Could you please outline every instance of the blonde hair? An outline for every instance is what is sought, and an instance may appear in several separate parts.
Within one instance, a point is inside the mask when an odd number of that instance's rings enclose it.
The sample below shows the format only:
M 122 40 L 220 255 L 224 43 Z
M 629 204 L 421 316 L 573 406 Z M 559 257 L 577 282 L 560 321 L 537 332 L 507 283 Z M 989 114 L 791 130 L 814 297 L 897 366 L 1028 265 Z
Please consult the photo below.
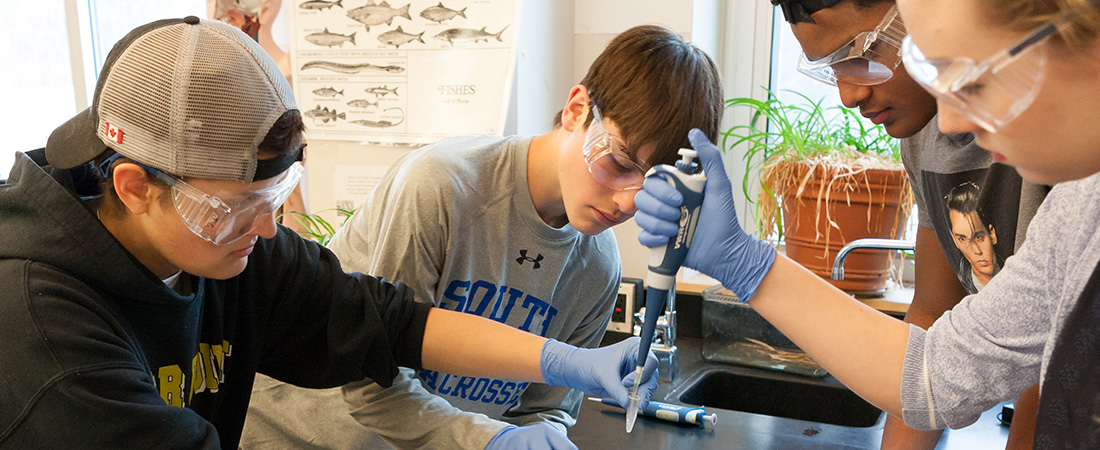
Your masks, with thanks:
M 995 22 L 1021 31 L 1025 31 L 1056 20 L 1064 14 L 1073 14 L 1071 25 L 1063 29 L 1054 40 L 1071 52 L 1085 50 L 1100 34 L 1100 3 L 1096 0 L 987 0 L 986 4 Z

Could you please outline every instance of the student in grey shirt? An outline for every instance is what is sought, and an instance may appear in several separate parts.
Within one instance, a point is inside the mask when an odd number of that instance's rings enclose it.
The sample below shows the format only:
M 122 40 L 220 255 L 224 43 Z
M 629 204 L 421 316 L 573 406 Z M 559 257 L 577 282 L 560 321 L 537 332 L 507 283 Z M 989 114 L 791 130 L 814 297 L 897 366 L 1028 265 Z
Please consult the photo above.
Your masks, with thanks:
M 476 315 L 582 347 L 597 346 L 607 328 L 622 272 L 617 243 L 610 228 L 631 218 L 635 210 L 633 199 L 648 166 L 673 163 L 691 127 L 702 127 L 715 139 L 722 110 L 721 84 L 716 66 L 702 51 L 663 26 L 637 26 L 619 34 L 597 58 L 580 84 L 573 88 L 551 131 L 534 137 L 455 137 L 415 150 L 396 163 L 346 226 L 336 235 L 331 246 L 345 267 L 401 280 L 413 287 L 419 302 Z M 566 429 L 576 422 L 582 397 L 579 391 L 489 377 L 460 377 L 443 372 L 403 370 L 388 388 L 369 380 L 344 386 L 342 400 L 339 390 L 307 391 L 288 385 L 257 384 L 244 439 L 287 440 L 287 444 L 346 448 L 372 445 L 378 434 L 387 443 L 400 448 L 538 448 L 549 437 L 565 438 Z

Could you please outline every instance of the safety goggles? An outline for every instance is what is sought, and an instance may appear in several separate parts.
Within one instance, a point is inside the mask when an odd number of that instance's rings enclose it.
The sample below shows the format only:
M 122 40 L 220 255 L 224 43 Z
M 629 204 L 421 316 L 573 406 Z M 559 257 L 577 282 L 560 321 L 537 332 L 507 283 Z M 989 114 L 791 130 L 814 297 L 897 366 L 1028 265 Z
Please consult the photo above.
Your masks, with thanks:
M 214 244 L 221 245 L 233 242 L 248 234 L 257 218 L 270 214 L 279 208 L 292 192 L 305 171 L 300 162 L 296 162 L 280 175 L 274 184 L 264 189 L 249 191 L 221 191 L 212 195 L 204 192 L 177 177 L 141 163 L 133 162 L 171 186 L 174 206 L 186 226 L 196 235 Z M 102 164 L 108 168 L 110 163 L 120 155 L 116 155 Z
M 867 86 L 880 84 L 890 79 L 901 60 L 901 43 L 907 32 L 896 6 L 892 6 L 874 30 L 862 32 L 828 56 L 817 60 L 809 60 L 803 52 L 796 69 L 800 72 L 823 83 L 835 86 L 839 82 L 850 84 Z
M 596 105 L 592 102 L 591 107 L 593 118 L 587 129 L 582 151 L 590 173 L 596 181 L 605 186 L 614 190 L 634 190 L 641 189 L 644 180 L 646 169 L 630 158 L 616 138 L 607 131 L 602 122 L 602 118 Z
M 1060 29 L 1070 24 L 1069 16 L 1063 16 L 1060 20 L 1040 26 L 1012 45 L 980 63 L 965 57 L 929 60 L 908 36 L 903 43 L 903 58 L 908 72 L 915 81 L 936 97 L 986 130 L 993 132 L 1013 119 L 1028 108 L 1038 93 L 1045 72 L 1046 52 L 1041 44 L 1045 42 Z

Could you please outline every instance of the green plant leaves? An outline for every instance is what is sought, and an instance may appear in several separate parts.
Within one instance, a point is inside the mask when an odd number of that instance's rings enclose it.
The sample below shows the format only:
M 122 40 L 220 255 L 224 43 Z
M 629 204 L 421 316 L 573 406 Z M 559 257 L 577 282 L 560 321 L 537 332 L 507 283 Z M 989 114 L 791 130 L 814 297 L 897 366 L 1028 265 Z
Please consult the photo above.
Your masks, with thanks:
M 746 97 L 726 100 L 726 108 L 748 108 L 751 112 L 749 124 L 736 125 L 721 133 L 721 148 L 726 152 L 744 144 L 745 176 L 742 181 L 742 189 L 747 199 L 757 206 L 756 217 L 758 235 L 773 236 L 778 242 L 784 235 L 781 217 L 782 212 L 777 201 L 779 194 L 791 180 L 789 174 L 774 170 L 779 162 L 800 162 L 812 167 L 825 163 L 833 166 L 858 168 L 868 166 L 901 168 L 900 147 L 881 125 L 869 125 L 853 110 L 840 106 L 826 108 L 821 105 L 822 100 L 815 101 L 798 91 L 788 91 L 800 97 L 801 101 L 788 103 L 780 100 L 774 92 L 765 88 L 769 96 L 764 100 Z M 755 177 L 759 177 L 760 192 L 756 199 L 752 199 L 750 184 Z
M 314 240 L 323 246 L 327 246 L 335 234 L 337 229 L 320 215 L 321 212 L 336 211 L 339 216 L 344 216 L 339 226 L 343 226 L 350 218 L 354 214 L 355 210 L 349 210 L 338 208 L 333 208 L 324 210 L 314 214 L 303 213 L 298 211 L 287 211 L 278 215 L 277 219 L 289 214 L 296 219 L 306 230 L 297 232 L 303 237 Z

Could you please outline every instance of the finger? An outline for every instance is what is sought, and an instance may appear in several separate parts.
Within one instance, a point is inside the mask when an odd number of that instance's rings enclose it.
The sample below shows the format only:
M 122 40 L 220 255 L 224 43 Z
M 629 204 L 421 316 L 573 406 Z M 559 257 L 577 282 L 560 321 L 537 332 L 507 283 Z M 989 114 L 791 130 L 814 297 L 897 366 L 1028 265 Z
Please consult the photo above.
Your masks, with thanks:
M 624 409 L 628 407 L 629 403 L 629 392 L 634 385 L 636 368 L 638 364 L 637 356 L 641 339 L 636 336 L 632 336 L 614 345 L 620 345 L 620 351 L 624 352 L 621 359 L 622 363 L 620 370 L 620 384 L 615 386 L 609 386 L 607 389 L 609 396 L 615 400 Z
M 556 450 L 576 450 L 579 448 L 571 442 L 565 435 L 551 425 L 544 425 L 552 430 L 547 431 L 548 434 L 547 439 L 551 449 Z
M 639 233 L 638 240 L 642 245 L 648 248 L 652 248 L 667 245 L 670 238 L 669 236 L 653 234 L 643 230 L 643 231 Z
M 678 207 L 683 203 L 683 197 L 676 188 L 670 185 L 668 181 L 659 176 L 652 176 L 646 178 L 643 182 L 643 191 L 663 203 L 671 206 Z
M 629 390 L 632 386 L 634 375 L 632 371 L 630 374 L 622 378 L 620 386 L 610 387 L 607 391 L 607 396 L 615 400 L 616 403 L 621 407 L 627 410 L 629 403 Z
M 655 235 L 667 236 L 674 236 L 678 231 L 678 218 L 672 219 L 660 217 L 656 217 L 647 211 L 639 210 L 635 215 L 635 221 L 643 230 Z
M 682 204 L 682 196 L 674 188 L 673 190 L 679 198 L 674 203 L 662 200 L 655 196 L 651 192 L 644 190 L 639 191 L 636 195 L 634 201 L 638 210 L 667 221 L 675 222 L 680 219 L 680 214 L 679 205 Z M 672 188 L 667 183 L 661 182 L 667 187 Z
M 708 178 L 719 176 L 724 178 L 726 174 L 720 151 L 700 129 L 692 129 L 689 133 L 689 140 L 693 148 L 697 153 L 704 170 Z

